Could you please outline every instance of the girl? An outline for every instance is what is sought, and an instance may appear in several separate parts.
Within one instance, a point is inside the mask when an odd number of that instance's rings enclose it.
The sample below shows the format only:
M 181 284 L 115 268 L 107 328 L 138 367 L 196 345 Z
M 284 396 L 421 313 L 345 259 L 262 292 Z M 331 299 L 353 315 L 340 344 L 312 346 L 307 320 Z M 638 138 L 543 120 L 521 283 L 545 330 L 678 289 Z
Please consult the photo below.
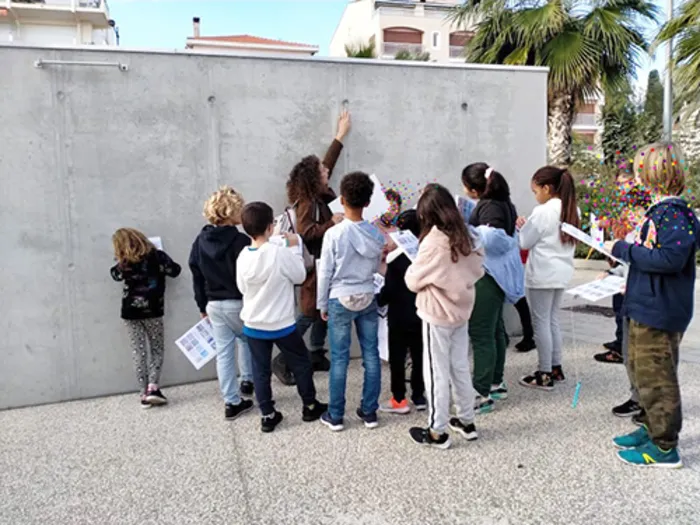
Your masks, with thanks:
M 129 228 L 121 228 L 115 232 L 112 239 L 117 264 L 109 270 L 114 281 L 124 281 L 121 314 L 129 333 L 136 372 L 140 388 L 142 408 L 166 404 L 167 400 L 160 390 L 158 385 L 164 358 L 163 318 L 164 310 L 165 276 L 178 277 L 182 268 L 164 252 L 156 249 L 152 243 L 139 231 Z M 150 355 L 146 353 L 147 339 Z
M 402 200 L 400 193 L 393 189 L 388 189 L 383 191 L 389 204 L 389 210 L 373 223 L 382 233 L 385 239 L 385 245 L 380 266 L 378 273 L 382 275 L 386 275 L 388 266 L 387 258 L 390 252 L 398 248 L 390 236 L 390 233 L 397 231 L 397 224 L 398 217 L 401 212 Z
M 494 400 L 507 399 L 507 389 L 503 379 L 507 342 L 507 337 L 503 321 L 503 309 L 505 300 L 515 304 L 524 296 L 523 281 L 523 268 L 516 236 L 516 210 L 510 199 L 510 189 L 504 177 L 484 163 L 474 163 L 463 169 L 462 180 L 465 192 L 469 197 L 479 200 L 469 219 L 469 225 L 475 227 L 485 251 L 485 274 L 475 285 L 475 301 L 469 324 L 469 334 L 474 354 L 474 366 L 473 385 L 478 395 L 476 409 L 478 413 L 488 413 L 494 409 Z
M 425 428 L 410 428 L 410 436 L 416 443 L 446 449 L 452 444 L 446 430 L 447 426 L 470 441 L 477 438 L 474 420 L 474 392 L 471 380 L 468 350 L 468 322 L 474 302 L 474 283 L 483 276 L 482 255 L 476 251 L 454 199 L 447 189 L 437 184 L 431 184 L 425 189 L 418 202 L 417 211 L 421 226 L 420 247 L 416 259 L 407 271 L 405 279 L 408 289 L 417 294 L 416 304 L 418 316 L 422 319 L 423 354 L 423 372 L 429 407 L 429 426 Z M 458 416 L 450 419 L 450 385 Z
M 555 381 L 562 383 L 565 379 L 562 367 L 562 341 L 559 325 L 559 312 L 563 293 L 574 272 L 574 258 L 575 240 L 561 231 L 561 225 L 564 221 L 578 228 L 579 224 L 574 181 L 568 170 L 547 166 L 538 170 L 532 178 L 531 188 L 538 203 L 529 218 L 519 217 L 517 225 L 520 230 L 520 243 L 522 248 L 529 251 L 526 267 L 525 282 L 527 299 L 531 309 L 539 361 L 538 371 L 519 380 L 523 386 L 551 391 Z

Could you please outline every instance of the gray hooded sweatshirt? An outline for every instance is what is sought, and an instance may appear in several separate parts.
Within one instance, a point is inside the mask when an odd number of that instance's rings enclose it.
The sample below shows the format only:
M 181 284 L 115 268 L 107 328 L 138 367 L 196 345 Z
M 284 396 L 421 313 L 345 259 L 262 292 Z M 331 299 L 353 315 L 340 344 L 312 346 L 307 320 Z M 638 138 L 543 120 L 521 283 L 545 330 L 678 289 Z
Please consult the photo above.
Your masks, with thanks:
M 346 219 L 329 230 L 324 234 L 321 256 L 317 263 L 317 308 L 322 312 L 328 312 L 328 300 L 360 294 L 374 294 L 374 274 L 379 270 L 385 239 L 379 229 L 365 221 L 355 222 Z

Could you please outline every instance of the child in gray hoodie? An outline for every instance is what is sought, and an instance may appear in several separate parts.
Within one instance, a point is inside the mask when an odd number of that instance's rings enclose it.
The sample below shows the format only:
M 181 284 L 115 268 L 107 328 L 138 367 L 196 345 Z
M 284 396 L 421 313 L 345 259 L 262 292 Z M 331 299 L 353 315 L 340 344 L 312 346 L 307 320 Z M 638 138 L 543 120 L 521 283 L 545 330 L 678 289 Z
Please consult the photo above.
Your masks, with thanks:
M 329 408 L 320 421 L 334 431 L 342 431 L 345 408 L 345 393 L 351 341 L 351 328 L 354 321 L 362 353 L 364 371 L 364 381 L 361 405 L 356 412 L 367 428 L 378 427 L 377 413 L 381 384 L 381 369 L 378 347 L 378 316 L 374 290 L 374 275 L 378 270 L 385 241 L 381 232 L 362 218 L 363 209 L 368 206 L 374 189 L 374 184 L 366 173 L 356 172 L 345 176 L 340 184 L 341 200 L 345 213 L 345 220 L 327 231 L 324 236 L 322 252 L 318 264 L 317 306 L 323 319 L 328 321 L 331 361 L 329 380 Z

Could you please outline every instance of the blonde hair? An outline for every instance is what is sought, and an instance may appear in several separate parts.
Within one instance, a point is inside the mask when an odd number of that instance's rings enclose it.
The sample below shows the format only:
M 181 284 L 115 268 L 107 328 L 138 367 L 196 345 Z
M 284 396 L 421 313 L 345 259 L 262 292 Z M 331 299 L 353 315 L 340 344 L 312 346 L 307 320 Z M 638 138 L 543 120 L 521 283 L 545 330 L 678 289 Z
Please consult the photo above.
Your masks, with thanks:
M 666 195 L 680 195 L 685 189 L 685 170 L 687 165 L 679 146 L 672 143 L 652 143 L 638 150 L 634 160 L 634 175 L 650 190 L 654 190 Z
M 116 258 L 119 264 L 124 265 L 130 263 L 137 263 L 143 260 L 151 251 L 155 250 L 155 246 L 148 240 L 144 234 L 139 231 L 132 228 L 120 228 L 113 234 L 112 239 Z
M 214 192 L 204 205 L 203 215 L 212 225 L 240 224 L 242 210 L 245 204 L 243 197 L 232 188 L 228 186 L 222 186 L 218 191 Z

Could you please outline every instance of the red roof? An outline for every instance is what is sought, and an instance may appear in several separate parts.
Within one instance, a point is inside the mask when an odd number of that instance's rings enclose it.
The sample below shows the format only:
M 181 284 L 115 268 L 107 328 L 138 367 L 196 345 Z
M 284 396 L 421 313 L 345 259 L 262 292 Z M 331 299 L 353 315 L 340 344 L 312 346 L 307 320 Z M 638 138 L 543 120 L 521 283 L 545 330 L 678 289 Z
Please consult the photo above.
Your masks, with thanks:
M 306 48 L 316 48 L 317 46 L 306 44 L 270 39 L 248 35 L 233 35 L 229 36 L 211 36 L 189 37 L 188 40 L 211 41 L 216 41 L 230 43 L 234 43 L 254 45 L 280 46 Z

